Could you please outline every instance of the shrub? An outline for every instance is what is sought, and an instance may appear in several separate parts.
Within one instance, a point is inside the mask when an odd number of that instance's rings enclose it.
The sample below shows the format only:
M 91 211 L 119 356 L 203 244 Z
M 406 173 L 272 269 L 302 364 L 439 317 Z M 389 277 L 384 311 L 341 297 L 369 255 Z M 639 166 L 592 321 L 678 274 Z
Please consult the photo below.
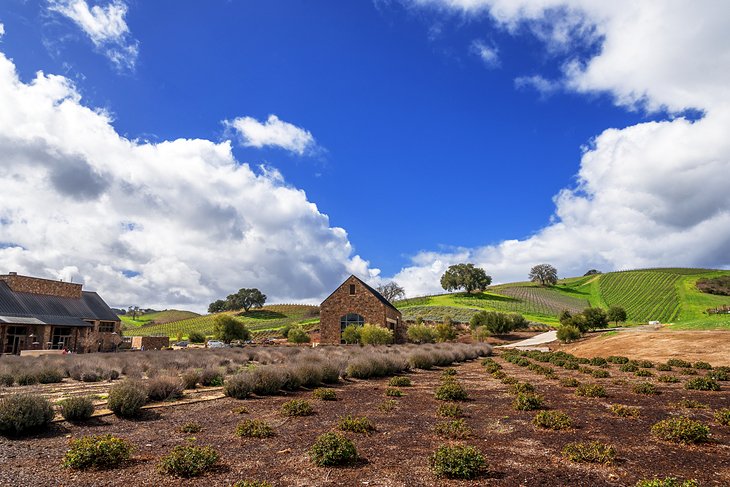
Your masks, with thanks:
M 449 377 L 457 375 L 457 373 L 456 369 L 452 368 L 446 368 L 448 369 L 444 369 L 442 373 L 442 376 L 447 377 Z
M 730 381 L 730 367 L 718 367 L 713 370 L 709 372 L 706 377 L 718 381 Z
M 192 343 L 204 343 L 206 339 L 206 337 L 203 333 L 196 331 L 191 331 L 188 335 L 188 340 Z
M 361 327 L 354 325 L 347 325 L 341 333 L 341 337 L 344 342 L 348 344 L 353 344 L 360 343 L 361 339 Z
M 53 409 L 50 402 L 45 397 L 28 394 L 17 394 L 0 398 L 0 433 L 7 434 L 20 434 L 47 425 L 53 419 L 54 415 Z
M 397 401 L 393 399 L 387 399 L 378 405 L 378 409 L 383 412 L 389 412 L 396 408 L 398 405 L 398 401 Z
M 457 336 L 457 332 L 450 319 L 447 321 L 446 319 L 443 323 L 439 323 L 435 325 L 434 330 L 436 337 L 437 342 L 445 342 L 454 340 Z
M 59 401 L 58 405 L 59 411 L 63 418 L 68 421 L 83 421 L 89 419 L 92 415 L 94 411 L 94 406 L 91 397 L 81 396 L 76 397 L 72 397 Z
M 462 418 L 454 420 L 438 423 L 434 426 L 434 432 L 439 436 L 450 439 L 464 439 L 470 436 L 472 432 L 471 428 L 466 423 Z
M 65 456 L 62 464 L 65 468 L 80 469 L 110 469 L 118 466 L 130 458 L 132 447 L 126 440 L 110 435 L 105 435 L 101 436 L 91 436 L 70 440 L 70 447 Z
M 582 334 L 580 330 L 576 327 L 571 325 L 565 325 L 560 327 L 557 331 L 557 339 L 564 343 L 570 343 L 581 338 Z
M 223 390 L 225 395 L 237 399 L 245 399 L 250 396 L 254 389 L 254 380 L 252 374 L 245 372 L 230 377 L 226 379 Z
M 59 383 L 63 381 L 63 376 L 61 372 L 54 368 L 50 367 L 43 367 L 36 375 L 37 379 L 39 383 L 44 384 L 55 383 Z
M 603 386 L 596 384 L 592 384 L 584 383 L 577 386 L 575 394 L 578 396 L 587 397 L 606 397 L 607 394 Z
M 606 378 L 610 377 L 610 373 L 606 370 L 602 369 L 596 369 L 591 372 L 591 375 L 595 378 Z
M 598 367 L 607 365 L 607 360 L 601 357 L 595 357 L 590 360 L 590 364 Z
M 597 441 L 588 443 L 578 442 L 566 444 L 562 451 L 563 456 L 574 462 L 602 463 L 609 464 L 615 459 L 616 452 L 614 447 Z
M 542 428 L 554 430 L 560 430 L 572 428 L 572 420 L 565 412 L 554 410 L 552 411 L 542 411 L 538 413 L 533 420 L 533 424 Z
M 680 382 L 680 379 L 675 376 L 671 375 L 662 375 L 658 377 L 658 381 L 660 382 L 669 383 L 676 383 Z
M 632 389 L 634 393 L 638 394 L 655 395 L 660 394 L 660 392 L 654 384 L 647 382 L 641 382 L 633 385 Z
M 640 408 L 636 407 L 628 406 L 620 404 L 612 404 L 610 407 L 611 412 L 616 415 L 622 417 L 638 417 L 640 414 Z
M 369 324 L 365 324 L 360 331 L 360 339 L 362 344 L 369 345 L 383 345 L 393 343 L 394 339 L 393 331 L 381 326 Z
M 322 388 L 318 388 L 313 391 L 313 397 L 320 400 L 329 401 L 336 401 L 336 392 L 334 389 Z
M 436 450 L 430 458 L 430 462 L 433 473 L 437 476 L 458 479 L 471 479 L 479 475 L 486 467 L 486 460 L 479 450 L 471 446 L 443 444 Z
M 654 375 L 655 374 L 650 371 L 645 369 L 638 369 L 634 374 L 635 376 L 640 377 L 653 377 Z
M 457 418 L 463 416 L 463 411 L 460 405 L 452 403 L 446 403 L 444 404 L 440 404 L 437 410 L 437 416 L 446 417 L 450 417 Z
M 147 393 L 146 389 L 142 383 L 136 381 L 126 380 L 111 387 L 107 401 L 107 407 L 118 416 L 128 418 L 137 416 L 147 401 Z
M 213 387 L 222 386 L 224 383 L 224 379 L 223 375 L 219 370 L 211 368 L 207 368 L 202 370 L 200 374 L 200 384 L 207 387 Z
M 672 367 L 670 365 L 666 364 L 658 364 L 655 368 L 659 371 L 671 371 L 672 369 Z
M 197 384 L 201 378 L 200 373 L 196 371 L 191 369 L 186 371 L 181 375 L 181 379 L 183 384 L 184 389 L 195 389 Z
M 272 487 L 272 484 L 266 481 L 248 480 L 242 480 L 244 481 L 239 481 L 234 484 L 233 483 L 233 487 Z
M 403 395 L 402 391 L 398 388 L 393 387 L 389 387 L 385 389 L 385 395 L 391 397 L 402 397 Z
M 720 385 L 714 380 L 710 378 L 704 377 L 699 377 L 688 380 L 685 384 L 685 389 L 692 390 L 717 391 L 720 390 Z
M 668 359 L 667 364 L 673 367 L 689 368 L 693 365 L 691 363 L 680 359 Z
M 417 352 L 412 354 L 409 358 L 409 363 L 412 368 L 424 370 L 431 370 L 434 365 L 434 361 L 431 356 L 431 355 L 425 352 Z
M 186 423 L 180 427 L 180 431 L 183 433 L 189 433 L 187 434 L 200 432 L 202 430 L 202 426 L 198 423 L 194 422 L 190 422 Z
M 671 404 L 677 408 L 700 409 L 705 409 L 709 407 L 709 405 L 695 400 L 687 399 L 683 399 L 677 402 Z
M 725 408 L 715 411 L 714 417 L 716 421 L 721 424 L 725 426 L 730 426 L 730 408 Z
M 661 439 L 677 443 L 697 443 L 707 441 L 710 433 L 709 427 L 699 422 L 686 417 L 675 417 L 660 421 L 654 424 L 651 429 L 652 434 Z
M 311 340 L 310 336 L 300 327 L 298 326 L 296 327 L 292 327 L 289 331 L 287 335 L 287 341 L 293 343 L 309 343 Z
M 233 340 L 249 340 L 251 336 L 251 333 L 244 323 L 230 315 L 219 315 L 214 318 L 213 322 L 214 334 L 215 338 L 229 344 Z
M 308 416 L 314 413 L 313 409 L 311 405 L 308 401 L 304 400 L 297 399 L 293 399 L 283 404 L 281 408 L 281 412 L 286 416 L 294 417 L 299 416 Z
M 624 364 L 630 361 L 629 360 L 628 358 L 624 356 L 608 356 L 606 360 L 611 363 L 618 364 Z
M 648 360 L 639 360 L 638 362 L 637 360 L 637 365 L 642 368 L 653 368 L 654 366 L 653 362 L 652 362 Z
M 329 432 L 318 436 L 309 451 L 312 462 L 318 466 L 333 466 L 349 464 L 357 460 L 358 456 L 355 446 L 352 441 L 341 433 L 335 432 Z
M 577 387 L 581 384 L 580 383 L 577 379 L 570 377 L 560 378 L 560 384 L 565 387 Z
M 635 487 L 699 487 L 699 483 L 695 480 L 687 480 L 681 481 L 674 477 L 667 477 L 663 479 L 656 478 L 650 479 L 644 479 L 640 480 L 636 483 Z
M 338 422 L 338 428 L 343 431 L 347 431 L 355 433 L 369 433 L 375 430 L 375 428 L 371 421 L 366 417 L 355 417 L 351 415 L 346 415 L 348 416 L 341 417 Z
M 517 410 L 527 411 L 541 409 L 543 406 L 543 399 L 541 395 L 530 393 L 518 393 L 513 403 L 513 407 Z
M 510 384 L 515 384 L 519 382 L 519 381 L 516 377 L 506 376 L 501 379 L 501 383 L 509 385 Z
M 680 374 L 685 375 L 698 375 L 698 374 L 697 370 L 693 369 L 686 368 L 680 370 Z
M 712 366 L 708 363 L 703 361 L 698 361 L 693 364 L 693 368 L 703 370 L 711 370 Z
M 487 327 L 483 326 L 477 326 L 473 331 L 473 336 L 475 340 L 479 342 L 483 342 L 487 340 L 491 335 L 491 334 Z
M 464 387 L 458 381 L 449 381 L 441 384 L 437 389 L 435 393 L 436 399 L 446 401 L 466 401 L 468 398 L 468 394 Z
M 174 400 L 182 397 L 183 389 L 182 381 L 178 377 L 164 376 L 160 376 L 149 379 L 147 382 L 147 395 L 149 400 L 156 401 L 163 401 Z
M 415 324 L 409 326 L 407 330 L 407 336 L 409 341 L 422 344 L 425 343 L 434 343 L 436 339 L 436 334 L 433 328 L 429 326 L 422 324 Z
M 395 376 L 390 379 L 388 385 L 394 387 L 408 387 L 412 385 L 411 380 L 409 377 L 403 376 Z
M 166 456 L 162 458 L 159 464 L 159 469 L 163 473 L 178 477 L 187 478 L 195 477 L 200 475 L 209 469 L 219 461 L 219 455 L 216 450 L 210 447 L 204 447 L 189 445 L 178 445 Z
M 15 380 L 15 378 L 12 374 L 6 373 L 0 373 L 0 386 L 10 387 L 14 384 Z
M 635 364 L 629 362 L 622 365 L 619 369 L 620 371 L 625 372 L 635 372 L 639 370 L 638 366 Z
M 274 436 L 273 428 L 265 421 L 257 419 L 247 419 L 237 425 L 235 434 L 240 437 L 253 438 L 266 438 Z
M 501 380 L 508 376 L 502 370 L 498 370 L 496 371 L 491 373 L 492 377 L 496 379 Z
M 527 382 L 523 382 L 521 383 L 520 382 L 510 385 L 509 390 L 512 394 L 526 393 L 531 393 L 535 391 L 535 387 L 531 383 Z
M 33 385 L 38 383 L 38 378 L 36 374 L 31 372 L 19 372 L 15 378 L 15 382 L 20 386 Z
M 577 370 L 579 367 L 578 363 L 575 361 L 566 361 L 562 367 L 567 370 Z

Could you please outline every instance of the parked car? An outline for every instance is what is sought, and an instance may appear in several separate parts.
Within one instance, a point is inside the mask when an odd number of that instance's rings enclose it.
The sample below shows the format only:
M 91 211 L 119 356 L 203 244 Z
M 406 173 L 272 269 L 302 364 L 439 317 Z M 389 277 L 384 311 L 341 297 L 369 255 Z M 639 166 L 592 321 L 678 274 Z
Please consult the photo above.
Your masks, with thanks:
M 210 348 L 226 348 L 229 346 L 228 345 L 221 341 L 217 340 L 209 340 L 207 343 L 207 347 Z
M 172 345 L 176 347 L 184 348 L 188 347 L 189 343 L 188 341 L 181 341 L 174 344 Z

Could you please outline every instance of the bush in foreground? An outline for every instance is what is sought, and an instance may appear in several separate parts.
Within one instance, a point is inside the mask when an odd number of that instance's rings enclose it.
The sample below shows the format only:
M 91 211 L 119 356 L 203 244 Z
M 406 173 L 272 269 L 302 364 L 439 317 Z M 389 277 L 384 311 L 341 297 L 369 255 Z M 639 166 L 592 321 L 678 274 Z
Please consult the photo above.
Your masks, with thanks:
M 336 392 L 334 389 L 322 388 L 318 388 L 313 391 L 313 397 L 320 400 L 329 401 L 334 401 L 338 398 L 336 396 Z
M 352 463 L 357 460 L 358 456 L 355 446 L 352 441 L 342 434 L 335 432 L 329 432 L 318 436 L 309 451 L 312 462 L 318 466 L 333 466 L 346 465 Z
M 638 417 L 640 414 L 640 408 L 636 407 L 628 406 L 620 404 L 612 404 L 610 407 L 611 412 L 616 415 L 622 417 Z
M 365 324 L 360 330 L 360 340 L 363 345 L 384 345 L 393 343 L 394 339 L 394 335 L 392 331 L 380 326 L 369 324 Z
M 187 478 L 196 477 L 207 471 L 217 463 L 219 459 L 219 455 L 216 450 L 210 447 L 204 447 L 189 445 L 180 445 L 175 447 L 169 454 L 162 458 L 158 465 L 159 470 L 163 473 L 177 477 Z
M 48 424 L 54 418 L 54 413 L 50 402 L 42 396 L 37 396 L 29 394 L 18 394 L 0 398 L 0 433 L 7 434 L 21 434 L 31 430 L 39 428 Z
M 294 417 L 301 416 L 308 416 L 314 414 L 313 408 L 309 402 L 305 400 L 293 399 L 283 404 L 281 408 L 281 412 L 286 416 Z
M 235 434 L 240 437 L 249 438 L 266 438 L 274 436 L 274 429 L 265 421 L 257 419 L 246 419 L 237 426 Z
M 721 424 L 725 426 L 730 426 L 730 408 L 725 408 L 716 411 L 714 415 L 716 421 Z
M 202 426 L 199 423 L 195 422 L 190 422 L 183 424 L 180 428 L 180 432 L 190 434 L 199 432 L 202 430 Z
M 637 394 L 654 395 L 660 394 L 660 392 L 654 384 L 647 382 L 635 383 L 632 388 L 633 392 Z
M 338 422 L 338 428 L 341 430 L 356 433 L 361 433 L 368 434 L 376 429 L 368 417 L 356 417 L 348 414 L 347 416 L 341 417 Z
M 409 377 L 403 376 L 395 376 L 390 379 L 388 385 L 392 387 L 408 387 L 412 385 L 411 380 Z
M 697 377 L 687 381 L 685 384 L 685 389 L 692 390 L 715 391 L 720 391 L 720 385 L 714 380 L 710 378 L 706 377 Z
M 140 414 L 142 406 L 146 404 L 148 396 L 145 386 L 139 382 L 127 380 L 123 382 L 116 384 L 110 389 L 107 402 L 107 407 L 118 416 L 126 418 L 136 417 Z
M 441 477 L 445 477 L 455 479 L 471 479 L 476 477 L 486 469 L 486 460 L 479 450 L 471 446 L 442 444 L 434 453 L 430 458 L 431 467 L 434 474 Z
M 255 386 L 254 382 L 253 375 L 247 372 L 243 372 L 230 377 L 225 381 L 223 391 L 225 395 L 237 399 L 247 399 L 253 391 Z
M 71 422 L 78 421 L 83 421 L 89 419 L 92 415 L 94 411 L 94 406 L 91 398 L 84 396 L 78 396 L 76 397 L 71 397 L 63 400 L 58 403 L 60 413 L 64 419 Z
M 518 393 L 513 403 L 513 407 L 517 410 L 528 411 L 540 409 L 543 407 L 543 399 L 541 395 L 530 393 Z
M 179 378 L 170 376 L 160 376 L 149 379 L 146 383 L 148 399 L 154 401 L 165 401 L 174 400 L 182 397 L 183 389 L 183 383 Z
M 557 333 L 557 337 L 561 342 L 566 343 L 570 343 L 581 338 L 582 335 L 580 330 L 576 327 L 571 325 L 562 326 L 558 329 Z
M 65 456 L 62 464 L 65 468 L 78 469 L 82 470 L 87 469 L 106 469 L 115 468 L 130 458 L 132 447 L 126 440 L 110 435 L 104 435 L 100 436 L 91 436 L 70 440 L 70 447 Z
M 575 393 L 577 396 L 586 397 L 606 397 L 607 394 L 603 386 L 596 384 L 589 384 L 585 383 L 577 386 Z
M 652 479 L 645 479 L 641 480 L 636 483 L 635 487 L 699 487 L 699 483 L 695 480 L 686 480 L 682 481 L 674 477 L 667 477 L 663 479 L 656 478 Z
M 250 480 L 242 480 L 244 481 L 239 481 L 234 484 L 233 483 L 233 487 L 272 487 L 272 484 L 266 481 Z
M 457 419 L 436 424 L 433 431 L 439 436 L 449 439 L 464 439 L 470 436 L 472 432 L 471 428 L 466 423 L 463 419 Z
M 452 403 L 440 404 L 437 410 L 436 416 L 457 418 L 463 416 L 463 411 L 460 405 Z
M 588 443 L 580 442 L 569 443 L 563 448 L 562 453 L 563 456 L 574 462 L 599 463 L 608 464 L 612 463 L 616 455 L 615 447 L 596 441 Z
M 537 414 L 533 420 L 534 425 L 545 429 L 558 430 L 568 429 L 572 427 L 572 420 L 565 412 L 554 410 L 549 411 L 542 411 Z
M 708 440 L 710 432 L 709 427 L 700 422 L 691 419 L 686 417 L 676 417 L 663 420 L 656 423 L 652 426 L 651 431 L 654 436 L 667 441 L 686 444 L 691 443 L 700 443 Z
M 441 384 L 437 389 L 435 393 L 436 399 L 446 401 L 466 401 L 468 398 L 468 394 L 464 387 L 458 381 L 448 381 Z

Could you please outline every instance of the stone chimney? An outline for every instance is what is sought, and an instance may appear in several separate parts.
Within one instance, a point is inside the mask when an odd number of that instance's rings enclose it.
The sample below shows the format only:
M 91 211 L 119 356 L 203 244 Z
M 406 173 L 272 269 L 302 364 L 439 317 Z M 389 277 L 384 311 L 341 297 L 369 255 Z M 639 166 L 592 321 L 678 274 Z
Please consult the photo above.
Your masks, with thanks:
M 15 272 L 11 272 L 6 275 L 0 275 L 0 281 L 5 281 L 12 291 L 17 292 L 56 296 L 66 298 L 80 299 L 82 296 L 82 285 L 78 284 L 39 278 L 19 275 Z

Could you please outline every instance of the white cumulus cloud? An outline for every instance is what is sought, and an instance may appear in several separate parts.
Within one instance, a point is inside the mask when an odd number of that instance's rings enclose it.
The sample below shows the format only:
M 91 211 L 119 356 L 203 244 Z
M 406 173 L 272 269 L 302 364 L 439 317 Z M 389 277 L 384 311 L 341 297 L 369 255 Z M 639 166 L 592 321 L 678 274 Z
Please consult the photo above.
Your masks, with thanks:
M 40 73 L 28 84 L 19 79 L 12 61 L 0 53 L 0 187 L 0 270 L 84 282 L 87 288 L 97 290 L 111 304 L 204 309 L 208 303 L 242 287 L 258 287 L 274 301 L 316 300 L 326 295 L 351 272 L 368 279 L 378 273 L 354 252 L 344 229 L 330 226 L 329 220 L 303 192 L 286 184 L 282 175 L 274 168 L 254 168 L 233 158 L 229 140 L 219 143 L 201 139 L 181 139 L 150 143 L 120 137 L 105 113 L 86 107 L 71 82 L 64 77 Z
M 472 52 L 479 56 L 480 58 L 487 67 L 496 67 L 500 65 L 499 53 L 497 48 L 481 40 L 474 40 L 471 45 Z
M 225 122 L 228 127 L 235 130 L 244 146 L 259 148 L 268 147 L 277 147 L 299 155 L 310 153 L 317 149 L 317 144 L 312 134 L 308 131 L 293 124 L 280 120 L 277 116 L 272 114 L 263 123 L 252 117 L 241 117 Z
M 86 34 L 96 47 L 107 56 L 118 69 L 134 69 L 139 52 L 139 42 L 131 38 L 130 31 L 125 19 L 128 9 L 127 5 L 120 0 L 115 0 L 105 6 L 97 5 L 90 7 L 86 0 L 50 0 L 48 7 L 50 11 L 56 12 L 70 19 Z
M 492 20 L 517 36 L 525 25 L 542 38 L 549 53 L 564 58 L 562 79 L 550 81 L 538 74 L 516 80 L 517 86 L 531 86 L 545 92 L 561 88 L 580 93 L 609 93 L 618 105 L 651 113 L 670 113 L 664 120 L 646 122 L 623 128 L 608 128 L 584 146 L 575 186 L 565 188 L 554 197 L 555 213 L 551 222 L 528 238 L 450 252 L 423 251 L 395 277 L 411 295 L 439 291 L 438 278 L 448 265 L 469 260 L 483 266 L 500 282 L 525 279 L 530 266 L 547 261 L 557 266 L 563 276 L 581 274 L 591 267 L 606 270 L 668 265 L 730 267 L 730 198 L 725 175 L 730 174 L 730 140 L 727 136 L 730 113 L 730 6 L 722 2 L 595 2 L 579 0 L 416 0 L 408 2 Z M 589 56 L 580 57 L 575 47 L 598 45 Z M 681 115 L 690 108 L 703 114 L 697 121 Z

